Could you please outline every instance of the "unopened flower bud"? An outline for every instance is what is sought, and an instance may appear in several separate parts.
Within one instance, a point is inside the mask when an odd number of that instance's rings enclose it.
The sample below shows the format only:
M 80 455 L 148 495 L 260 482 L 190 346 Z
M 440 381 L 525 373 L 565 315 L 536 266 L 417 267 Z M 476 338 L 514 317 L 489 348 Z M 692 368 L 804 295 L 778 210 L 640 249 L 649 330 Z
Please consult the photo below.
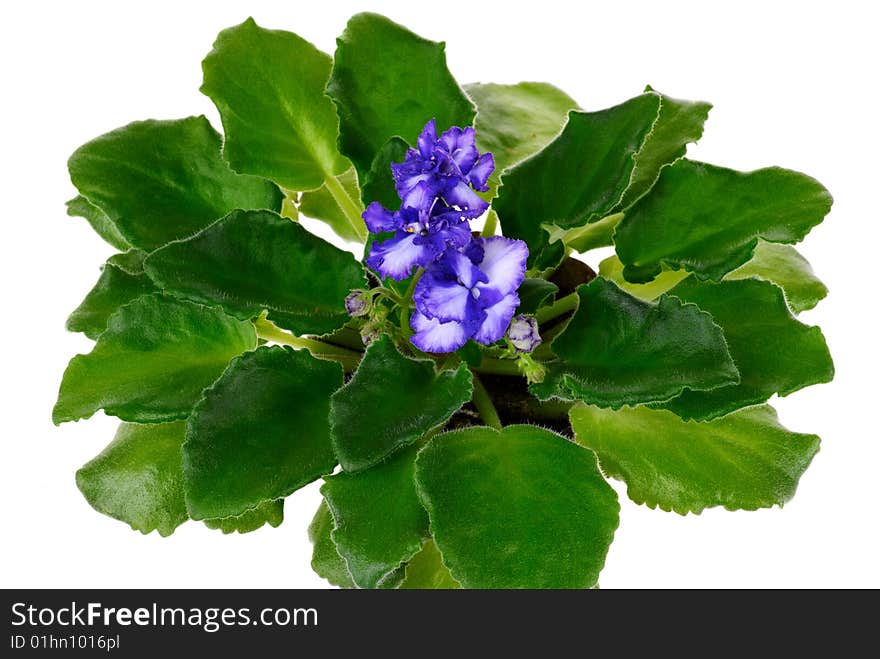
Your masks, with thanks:
M 507 334 L 510 341 L 519 353 L 529 353 L 542 343 L 538 328 L 538 323 L 534 317 L 521 314 L 514 318 L 509 327 Z
M 352 317 L 360 317 L 366 315 L 370 311 L 372 299 L 365 290 L 355 289 L 345 298 L 345 307 L 348 314 Z

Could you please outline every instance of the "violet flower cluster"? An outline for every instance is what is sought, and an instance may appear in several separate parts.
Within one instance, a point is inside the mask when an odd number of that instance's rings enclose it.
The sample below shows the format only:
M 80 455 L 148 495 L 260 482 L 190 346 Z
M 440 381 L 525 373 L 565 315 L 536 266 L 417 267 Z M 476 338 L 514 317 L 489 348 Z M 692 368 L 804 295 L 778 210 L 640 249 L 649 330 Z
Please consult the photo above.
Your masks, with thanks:
M 412 343 L 424 352 L 452 352 L 462 346 L 471 338 L 487 346 L 503 337 L 520 302 L 516 292 L 525 275 L 528 248 L 523 241 L 496 236 L 486 238 L 473 236 L 469 222 L 483 214 L 489 206 L 476 192 L 488 190 L 487 181 L 494 168 L 494 159 L 491 153 L 478 154 L 474 129 L 453 126 L 438 137 L 435 122 L 430 120 L 418 138 L 418 148 L 409 150 L 403 163 L 390 165 L 401 205 L 394 213 L 373 201 L 362 216 L 371 233 L 395 232 L 393 238 L 373 243 L 366 264 L 385 279 L 406 280 L 417 266 L 425 269 L 414 290 L 415 310 L 411 317 Z

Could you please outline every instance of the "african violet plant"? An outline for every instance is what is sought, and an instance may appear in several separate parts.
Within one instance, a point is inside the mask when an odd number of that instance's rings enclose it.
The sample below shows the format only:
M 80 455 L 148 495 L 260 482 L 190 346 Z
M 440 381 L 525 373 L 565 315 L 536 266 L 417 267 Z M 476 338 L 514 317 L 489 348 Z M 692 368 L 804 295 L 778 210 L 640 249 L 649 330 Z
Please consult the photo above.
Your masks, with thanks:
M 634 502 L 686 515 L 713 506 L 749 510 L 785 503 L 818 449 L 819 438 L 786 430 L 765 401 L 832 378 L 833 367 L 822 333 L 794 317 L 817 304 L 827 291 L 793 247 L 831 208 L 829 192 L 808 176 L 776 167 L 745 173 L 684 159 L 686 145 L 700 138 L 710 105 L 670 98 L 651 89 L 615 107 L 587 113 L 562 91 L 543 83 L 457 85 L 446 67 L 443 45 L 425 40 L 378 15 L 352 17 L 332 59 L 295 34 L 259 28 L 252 19 L 222 32 L 204 62 L 203 92 L 217 105 L 226 135 L 222 139 L 204 117 L 132 123 L 85 144 L 68 161 L 78 195 L 68 206 L 120 252 L 108 260 L 96 285 L 70 317 L 68 327 L 96 340 L 91 353 L 74 357 L 65 373 L 54 413 L 55 423 L 88 418 L 100 409 L 123 420 L 112 444 L 77 472 L 77 483 L 91 506 L 144 532 L 168 534 L 189 518 L 232 533 L 281 524 L 284 498 L 321 477 L 324 501 L 310 526 L 315 571 L 344 587 L 594 587 L 618 522 L 619 501 L 604 476 L 623 480 Z M 344 241 L 365 243 L 364 263 L 306 230 L 299 214 L 326 222 Z M 572 254 L 614 245 L 596 273 Z M 484 216 L 480 234 L 470 223 Z

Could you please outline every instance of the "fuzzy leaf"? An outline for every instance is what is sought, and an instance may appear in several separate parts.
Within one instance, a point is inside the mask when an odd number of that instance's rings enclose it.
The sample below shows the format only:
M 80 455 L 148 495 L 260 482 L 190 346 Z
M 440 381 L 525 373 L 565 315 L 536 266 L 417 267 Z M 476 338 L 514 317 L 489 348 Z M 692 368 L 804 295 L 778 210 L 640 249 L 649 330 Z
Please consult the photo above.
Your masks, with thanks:
M 416 465 L 417 488 L 429 515 L 434 538 L 453 577 L 465 588 L 588 588 L 595 585 L 618 522 L 619 507 L 615 493 L 600 474 L 593 453 L 547 430 L 525 425 L 507 427 L 501 432 L 485 427 L 472 427 L 435 436 L 420 453 Z
M 229 517 L 203 520 L 205 524 L 209 529 L 219 530 L 224 534 L 238 533 L 240 534 L 247 533 L 257 530 L 267 524 L 276 529 L 283 522 L 284 498 L 271 501 L 267 501 L 240 515 Z
M 271 179 L 288 190 L 310 190 L 320 187 L 326 178 L 343 173 L 349 165 L 337 151 L 338 121 L 333 105 L 324 92 L 332 64 L 331 58 L 295 34 L 283 31 L 262 29 L 250 17 L 242 24 L 222 31 L 203 62 L 204 82 L 200 90 L 212 99 L 220 112 L 225 134 L 223 154 L 234 170 Z
M 352 242 L 362 242 L 361 237 L 350 224 L 345 214 L 325 185 L 318 189 L 303 193 L 298 210 L 308 217 L 319 220 L 327 224 L 334 232 L 345 240 Z M 361 196 L 357 175 L 353 167 L 336 178 L 352 200 L 360 200 Z M 362 204 L 358 211 L 363 212 Z
M 80 194 L 66 203 L 67 214 L 72 217 L 79 217 L 84 218 L 99 236 L 113 247 L 120 250 L 129 250 L 131 246 L 103 211 L 82 196 Z
M 344 560 L 338 552 L 331 536 L 334 525 L 334 521 L 329 508 L 323 499 L 308 529 L 309 537 L 313 545 L 313 553 L 311 563 L 312 569 L 320 576 L 332 584 L 342 588 L 356 588 Z
M 525 278 L 517 291 L 520 300 L 520 304 L 517 310 L 518 313 L 533 314 L 538 308 L 551 301 L 559 289 L 556 285 L 546 280 L 537 278 Z
M 599 263 L 599 275 L 613 282 L 623 290 L 632 295 L 646 301 L 654 301 L 663 294 L 669 292 L 681 281 L 690 276 L 687 271 L 679 270 L 663 270 L 655 279 L 645 283 L 630 283 L 623 276 L 624 267 L 615 254 Z
M 819 448 L 819 438 L 814 435 L 794 433 L 781 426 L 772 407 L 766 405 L 748 408 L 710 422 L 687 422 L 668 411 L 640 407 L 616 411 L 590 406 L 576 406 L 571 413 L 571 421 L 578 443 L 597 452 L 604 473 L 627 482 L 627 495 L 637 503 L 685 514 L 689 512 L 699 513 L 707 507 L 722 506 L 730 510 L 750 510 L 784 504 L 793 497 L 799 480 Z
M 418 553 L 410 559 L 405 568 L 405 579 L 398 588 L 403 589 L 428 589 L 437 590 L 460 589 L 461 585 L 454 579 L 443 561 L 435 542 L 431 539 L 426 542 Z
M 91 417 L 98 409 L 127 421 L 153 423 L 186 418 L 206 387 L 216 379 L 234 356 L 256 347 L 256 337 L 252 324 L 237 320 L 217 309 L 158 295 L 141 296 L 119 309 L 108 321 L 107 329 L 99 336 L 92 352 L 74 357 L 65 371 L 53 415 L 55 424 Z
M 328 421 L 329 395 L 342 384 L 342 371 L 338 364 L 317 360 L 304 351 L 297 352 L 286 346 L 263 346 L 234 360 L 195 408 L 188 422 L 186 440 L 183 446 L 183 464 L 187 506 L 193 520 L 241 515 L 267 501 L 284 497 L 333 470 L 336 463 L 330 443 Z

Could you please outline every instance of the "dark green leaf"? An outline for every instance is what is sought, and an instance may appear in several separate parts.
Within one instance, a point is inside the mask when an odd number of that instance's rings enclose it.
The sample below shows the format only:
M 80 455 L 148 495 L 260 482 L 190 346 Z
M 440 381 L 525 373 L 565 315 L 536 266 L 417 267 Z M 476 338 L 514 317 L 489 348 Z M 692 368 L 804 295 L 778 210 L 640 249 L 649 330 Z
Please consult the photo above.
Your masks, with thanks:
M 569 111 L 578 109 L 578 104 L 564 92 L 550 84 L 539 82 L 523 82 L 513 85 L 505 85 L 490 83 L 478 83 L 466 85 L 465 90 L 477 106 L 477 116 L 475 122 L 477 145 L 480 151 L 493 153 L 496 168 L 490 179 L 490 187 L 495 190 L 503 171 L 541 150 L 558 135 L 566 122 Z
M 362 199 L 365 206 L 374 201 L 381 203 L 385 208 L 396 209 L 400 203 L 391 171 L 391 164 L 404 161 L 409 144 L 399 137 L 392 137 L 377 153 L 368 171 L 364 172 L 361 178 Z
M 556 285 L 546 280 L 537 278 L 525 278 L 517 291 L 520 300 L 520 304 L 518 308 L 518 313 L 533 314 L 538 308 L 551 301 L 559 289 Z
M 619 287 L 628 293 L 643 300 L 650 301 L 656 300 L 660 295 L 668 292 L 684 279 L 691 275 L 685 270 L 663 270 L 655 279 L 645 283 L 630 283 L 623 276 L 624 267 L 615 254 L 602 261 L 599 265 L 599 275 L 613 282 Z
M 283 522 L 284 500 L 279 499 L 272 501 L 267 501 L 250 510 L 238 516 L 204 520 L 205 525 L 210 529 L 221 530 L 223 534 L 240 533 L 248 533 L 256 530 L 267 524 L 273 527 L 277 527 Z
M 128 250 L 131 246 L 103 211 L 79 195 L 67 202 L 67 214 L 72 217 L 81 217 L 85 219 L 99 236 L 113 247 L 120 250 Z
M 556 265 L 562 256 L 562 244 L 548 245 L 549 237 L 544 225 L 568 229 L 582 226 L 600 219 L 612 212 L 619 205 L 633 175 L 634 161 L 633 156 L 642 146 L 657 118 L 660 108 L 660 96 L 648 92 L 613 108 L 593 113 L 572 111 L 562 133 L 539 153 L 510 169 L 503 176 L 498 198 L 493 205 L 501 220 L 505 235 L 524 240 L 530 248 L 529 266 L 539 268 Z
M 375 341 L 369 346 L 354 377 L 331 398 L 331 423 L 333 430 L 333 445 L 340 463 L 346 472 L 355 472 L 373 466 L 395 451 L 414 442 L 430 430 L 444 423 L 465 403 L 470 400 L 472 392 L 472 377 L 465 363 L 455 370 L 436 373 L 433 360 L 411 359 L 402 355 L 387 335 Z
M 188 422 L 186 440 L 183 446 L 183 462 L 187 507 L 193 520 L 240 515 L 266 501 L 284 497 L 333 470 L 336 463 L 330 443 L 328 418 L 330 394 L 342 384 L 342 371 L 338 364 L 315 359 L 305 351 L 295 351 L 286 346 L 263 346 L 234 360 L 195 408 Z
M 615 493 L 600 474 L 593 453 L 547 430 L 531 426 L 509 426 L 501 432 L 485 427 L 472 427 L 434 437 L 420 453 L 416 465 L 416 480 L 420 496 L 428 511 L 435 540 L 452 575 L 465 588 L 589 588 L 596 583 L 618 523 L 619 504 Z
M 204 80 L 201 91 L 212 99 L 220 112 L 225 134 L 223 154 L 235 171 L 267 177 L 288 190 L 308 190 L 320 187 L 326 178 L 343 173 L 349 166 L 337 151 L 338 121 L 332 102 L 324 93 L 332 62 L 330 57 L 293 33 L 262 29 L 250 18 L 243 23 L 221 32 L 203 63 Z
M 91 506 L 102 513 L 129 524 L 133 529 L 145 534 L 157 529 L 161 536 L 167 536 L 188 519 L 184 498 L 181 469 L 181 445 L 184 438 L 185 426 L 183 422 L 143 425 L 121 423 L 113 441 L 97 456 L 76 472 L 77 486 Z
M 809 385 L 830 381 L 834 374 L 834 367 L 823 335 L 818 327 L 805 325 L 795 320 L 786 304 L 782 289 L 767 281 L 748 279 L 716 283 L 700 281 L 691 276 L 669 292 L 685 302 L 693 303 L 710 314 L 723 331 L 732 357 L 740 373 L 740 382 L 708 391 L 687 391 L 662 406 L 685 419 L 710 419 L 752 404 L 765 402 L 775 393 L 784 396 Z
M 792 246 L 759 241 L 755 249 L 753 259 L 726 275 L 725 280 L 742 279 L 756 277 L 770 281 L 782 287 L 789 306 L 795 314 L 814 308 L 827 294 L 827 288 L 814 274 L 809 262 Z
M 337 201 L 325 185 L 316 190 L 303 193 L 300 201 L 299 212 L 311 218 L 321 220 L 330 226 L 336 234 L 348 241 L 355 242 L 362 242 L 361 237 L 354 229 Z M 361 198 L 357 175 L 353 167 L 336 178 L 350 198 L 358 203 Z M 359 206 L 359 213 L 363 213 L 363 207 Z
M 147 253 L 142 250 L 136 249 L 131 249 L 123 253 L 115 254 L 108 258 L 107 263 L 114 266 L 131 275 L 139 275 L 144 274 L 144 268 L 143 266 Z
M 220 305 L 229 313 L 241 319 L 253 318 L 267 308 L 269 319 L 284 328 L 298 333 L 324 334 L 342 326 L 348 320 L 343 301 L 350 290 L 365 285 L 363 269 L 350 254 L 309 233 L 300 225 L 268 211 L 234 211 L 227 216 L 189 239 L 172 243 L 150 255 L 145 262 L 146 272 L 160 287 L 181 296 L 208 304 Z
M 552 348 L 561 361 L 551 363 L 545 382 L 532 385 L 531 390 L 540 398 L 556 397 L 581 400 L 606 407 L 618 408 L 625 405 L 668 400 L 686 389 L 708 390 L 739 381 L 738 373 L 729 353 L 721 330 L 707 313 L 674 297 L 664 296 L 655 304 L 635 298 L 600 276 L 587 285 L 578 287 L 579 306 L 564 332 L 552 342 Z
M 707 507 L 722 506 L 730 510 L 750 510 L 784 504 L 793 497 L 799 479 L 820 447 L 818 436 L 791 432 L 780 425 L 772 407 L 766 405 L 748 408 L 710 422 L 685 422 L 671 412 L 640 407 L 613 411 L 592 406 L 578 406 L 572 410 L 571 420 L 578 442 L 597 452 L 604 473 L 627 482 L 628 496 L 635 502 L 679 513 L 700 512 Z
M 157 290 L 152 281 L 144 274 L 132 274 L 114 264 L 112 260 L 104 265 L 99 278 L 95 285 L 80 304 L 67 319 L 67 330 L 75 332 L 82 332 L 92 339 L 96 339 L 106 328 L 108 319 L 121 306 L 130 302 L 141 295 L 152 293 Z
M 376 14 L 364 13 L 352 16 L 339 39 L 327 92 L 336 104 L 340 120 L 340 144 L 342 152 L 352 160 L 360 175 L 370 169 L 378 152 L 395 136 L 414 141 L 426 123 L 433 118 L 441 131 L 452 125 L 471 126 L 475 114 L 473 106 L 447 69 L 443 44 L 426 40 L 384 17 Z
M 235 174 L 224 162 L 220 154 L 221 138 L 204 116 L 171 121 L 151 120 L 133 123 L 97 138 L 77 149 L 68 162 L 71 180 L 85 198 L 102 211 L 130 245 L 149 251 L 176 239 L 190 236 L 235 208 L 279 210 L 283 196 L 276 186 L 260 178 Z
M 703 278 L 718 279 L 750 260 L 759 238 L 776 243 L 796 243 L 824 218 L 831 206 L 831 196 L 821 184 L 806 175 L 779 168 L 768 168 L 745 173 L 683 159 L 663 169 L 652 191 L 631 208 L 616 229 L 614 238 L 618 255 L 625 266 L 624 276 L 631 282 L 649 282 L 665 266 L 694 272 Z
M 435 542 L 431 539 L 426 542 L 422 548 L 407 564 L 405 570 L 405 579 L 399 587 L 401 589 L 460 589 L 461 585 L 454 579 L 443 561 Z
M 397 453 L 374 467 L 356 474 L 342 473 L 328 477 L 321 490 L 333 514 L 335 526 L 332 536 L 338 551 L 345 560 L 355 583 L 362 588 L 374 588 L 389 574 L 419 551 L 428 532 L 428 518 L 416 492 L 413 476 L 416 451 L 415 446 Z
M 330 509 L 323 499 L 308 529 L 309 537 L 313 545 L 313 553 L 311 563 L 312 569 L 320 576 L 332 584 L 342 588 L 356 588 L 344 560 L 338 552 L 331 536 L 334 525 L 334 521 Z
M 252 324 L 237 320 L 217 309 L 158 295 L 141 296 L 121 308 L 109 319 L 107 327 L 89 354 L 74 357 L 65 371 L 52 417 L 56 424 L 90 417 L 100 409 L 127 421 L 154 423 L 186 418 L 206 387 L 221 374 L 231 358 L 256 346 L 256 336 Z
M 661 168 L 685 155 L 688 143 L 698 141 L 702 135 L 704 125 L 712 106 L 707 102 L 681 100 L 662 95 L 660 113 L 652 130 L 639 152 L 634 156 L 635 166 L 632 179 L 620 205 L 621 209 L 628 207 L 649 190 L 657 180 Z M 646 91 L 653 91 L 649 86 Z

